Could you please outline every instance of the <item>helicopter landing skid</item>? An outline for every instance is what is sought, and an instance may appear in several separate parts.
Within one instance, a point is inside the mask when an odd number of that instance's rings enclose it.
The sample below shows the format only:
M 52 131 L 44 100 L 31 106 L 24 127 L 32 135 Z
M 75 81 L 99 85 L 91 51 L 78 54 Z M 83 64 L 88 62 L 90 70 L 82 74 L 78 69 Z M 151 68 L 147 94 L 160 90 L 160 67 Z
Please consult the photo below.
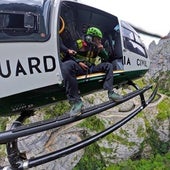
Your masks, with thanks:
M 14 139 L 14 140 L 7 143 L 6 146 L 7 153 L 8 157 L 8 160 L 11 166 L 12 167 L 8 167 L 7 170 L 14 170 L 19 168 L 20 167 L 24 167 L 24 166 L 22 163 L 24 162 L 22 161 L 27 159 L 26 157 L 26 153 L 21 153 L 18 148 L 18 139 Z M 19 117 L 17 118 L 15 122 L 14 121 L 11 127 L 11 130 L 16 128 L 22 125 L 22 124 L 26 119 L 34 114 L 34 111 L 32 110 L 28 110 L 30 111 L 23 111 Z
M 125 96 L 123 96 L 123 99 L 119 102 L 113 102 L 109 101 L 96 106 L 91 107 L 84 110 L 83 111 L 83 112 L 80 116 L 71 118 L 66 115 L 63 116 L 52 120 L 46 121 L 42 121 L 36 124 L 33 124 L 29 126 L 20 126 L 22 123 L 24 119 L 25 118 L 21 116 L 18 118 L 19 122 L 14 123 L 11 130 L 9 131 L 5 131 L 8 133 L 3 132 L 4 136 L 3 134 L 2 136 L 0 132 L 0 139 L 6 135 L 6 139 L 4 137 L 3 142 L 4 144 L 4 141 L 7 145 L 7 150 L 10 167 L 11 169 L 6 169 L 9 170 L 15 170 L 16 168 L 20 170 L 31 168 L 51 161 L 72 153 L 81 149 L 93 143 L 111 133 L 116 130 L 122 126 L 134 117 L 148 105 L 154 98 L 157 92 L 158 86 L 158 84 L 155 88 L 147 101 L 146 101 L 144 97 L 144 92 L 145 92 L 153 87 L 150 85 L 140 89 L 132 82 L 129 82 L 129 85 L 132 85 L 136 89 L 138 89 L 133 92 Z M 17 146 L 17 139 L 20 137 L 44 131 L 50 129 L 58 127 L 86 118 L 101 112 L 111 108 L 137 96 L 139 95 L 141 100 L 141 105 L 134 110 L 133 112 L 129 114 L 118 122 L 114 124 L 108 128 L 103 131 L 96 134 L 86 139 L 74 144 L 56 151 L 52 152 L 48 154 L 33 158 L 29 159 L 26 159 L 26 155 L 20 152 Z M 1 139 L 0 143 L 2 143 Z

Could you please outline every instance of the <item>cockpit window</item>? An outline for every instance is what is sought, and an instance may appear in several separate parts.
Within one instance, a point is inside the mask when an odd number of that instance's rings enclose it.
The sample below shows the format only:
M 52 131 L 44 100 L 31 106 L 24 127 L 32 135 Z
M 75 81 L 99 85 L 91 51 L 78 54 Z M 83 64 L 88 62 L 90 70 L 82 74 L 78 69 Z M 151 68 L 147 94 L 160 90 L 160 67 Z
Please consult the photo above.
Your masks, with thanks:
M 0 30 L 7 33 L 17 35 L 17 33 L 20 34 L 22 33 L 25 34 L 36 32 L 37 32 L 38 28 L 38 17 L 30 13 L 21 14 L 5 13 L 0 13 Z

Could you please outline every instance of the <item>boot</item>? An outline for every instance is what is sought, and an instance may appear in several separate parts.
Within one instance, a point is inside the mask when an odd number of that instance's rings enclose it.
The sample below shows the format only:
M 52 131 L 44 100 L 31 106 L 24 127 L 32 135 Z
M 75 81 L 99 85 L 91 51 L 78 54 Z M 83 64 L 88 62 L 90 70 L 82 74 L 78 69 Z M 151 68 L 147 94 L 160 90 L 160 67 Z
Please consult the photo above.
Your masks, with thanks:
M 117 102 L 123 99 L 123 97 L 122 96 L 118 94 L 113 91 L 108 91 L 108 98 L 113 101 Z
M 69 113 L 70 117 L 79 116 L 81 113 L 83 107 L 83 103 L 80 99 L 79 101 L 75 101 L 72 105 L 72 107 Z

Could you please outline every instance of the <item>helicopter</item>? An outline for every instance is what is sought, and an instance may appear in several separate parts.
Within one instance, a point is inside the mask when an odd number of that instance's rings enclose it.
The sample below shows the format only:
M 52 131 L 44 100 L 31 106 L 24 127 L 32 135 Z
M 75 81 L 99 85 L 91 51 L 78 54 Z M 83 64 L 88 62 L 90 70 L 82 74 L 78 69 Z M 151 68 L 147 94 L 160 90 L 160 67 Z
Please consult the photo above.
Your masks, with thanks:
M 18 115 L 18 117 L 9 130 L 0 132 L 0 144 L 5 144 L 7 149 L 7 153 L 10 166 L 6 167 L 2 167 L 2 169 L 28 169 L 53 160 L 74 152 L 87 146 L 114 131 L 130 120 L 148 105 L 154 98 L 157 92 L 157 85 L 148 100 L 145 99 L 144 93 L 152 88 L 152 85 L 148 85 L 140 89 L 133 81 L 144 76 L 149 69 L 150 61 L 147 50 L 136 29 L 126 21 L 121 20 L 116 16 L 101 10 L 81 3 L 75 0 L 19 0 L 15 1 L 11 0 L 4 0 L 0 2 L 0 64 L 0 116 L 3 117 L 7 116 Z M 61 66 L 62 62 L 60 48 L 60 36 L 66 46 L 72 47 L 75 41 L 83 37 L 87 28 L 95 26 L 101 29 L 103 33 L 102 43 L 107 51 L 114 68 L 113 72 L 114 82 L 114 88 L 118 88 L 125 85 L 133 86 L 135 90 L 128 94 L 124 95 L 122 100 L 118 102 L 108 101 L 101 104 L 84 109 L 79 117 L 69 117 L 67 113 L 53 119 L 41 121 L 24 125 L 24 121 L 35 113 L 37 109 L 66 99 Z M 107 129 L 80 142 L 57 151 L 36 158 L 27 159 L 19 150 L 17 143 L 18 138 L 48 130 L 53 128 L 57 128 L 70 123 L 81 120 L 116 106 L 127 101 L 139 95 L 141 100 L 141 105 L 126 117 L 117 123 Z M 104 73 L 94 73 L 85 75 L 77 76 L 77 79 L 81 95 L 89 94 L 102 89 L 102 85 L 105 75 Z

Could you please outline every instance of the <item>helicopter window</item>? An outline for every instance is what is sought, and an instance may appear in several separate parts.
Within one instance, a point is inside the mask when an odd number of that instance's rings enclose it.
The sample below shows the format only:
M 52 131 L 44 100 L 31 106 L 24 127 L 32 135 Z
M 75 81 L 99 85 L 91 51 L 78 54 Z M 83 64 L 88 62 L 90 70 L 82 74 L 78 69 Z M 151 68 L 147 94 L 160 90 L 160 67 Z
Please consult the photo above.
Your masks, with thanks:
M 137 43 L 133 42 L 132 43 L 136 51 L 136 53 L 145 57 L 145 51 L 142 46 Z
M 123 38 L 124 42 L 124 47 L 133 52 L 136 52 L 135 48 L 132 41 L 126 37 Z
M 139 36 L 135 33 L 130 30 L 123 27 L 122 26 L 123 39 L 124 43 L 124 47 L 131 51 L 132 52 L 136 53 L 137 54 L 141 55 L 145 57 L 147 57 L 145 50 L 145 47 L 144 49 L 143 44 Z
M 128 38 L 134 40 L 134 36 L 133 32 L 123 27 L 122 26 L 122 30 L 123 36 Z
M 37 17 L 28 13 L 24 14 L 20 14 L 6 13 L 1 13 L 0 16 L 0 30 L 5 32 L 8 33 L 15 33 L 15 36 L 17 32 L 20 33 L 29 33 L 36 32 L 37 30 Z
M 18 7 L 19 3 L 14 4 L 14 9 L 18 9 L 16 11 L 9 9 L 4 8 L 3 10 L 0 10 L 0 42 L 9 42 L 7 41 L 20 42 L 22 41 L 27 42 L 27 41 L 38 42 L 46 41 L 49 39 L 50 35 L 50 29 L 49 25 L 50 19 L 49 20 L 50 14 L 51 2 L 50 0 L 46 0 L 43 4 L 37 5 L 31 7 L 25 4 L 23 4 L 23 9 L 20 9 L 20 7 Z
M 147 57 L 145 50 L 143 47 L 144 46 L 142 46 L 138 43 L 137 43 L 134 41 L 133 41 L 126 37 L 123 38 L 124 42 L 124 47 L 131 51 L 132 52 L 133 52 L 137 54 L 141 55 L 145 57 Z

